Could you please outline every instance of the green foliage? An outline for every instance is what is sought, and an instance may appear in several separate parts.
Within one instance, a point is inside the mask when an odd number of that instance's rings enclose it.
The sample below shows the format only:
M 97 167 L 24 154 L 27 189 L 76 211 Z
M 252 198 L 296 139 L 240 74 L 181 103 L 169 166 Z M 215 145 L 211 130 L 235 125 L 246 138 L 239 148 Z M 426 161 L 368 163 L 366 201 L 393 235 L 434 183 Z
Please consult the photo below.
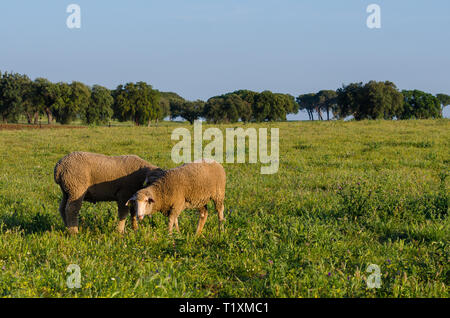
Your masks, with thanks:
M 72 87 L 66 83 L 60 82 L 51 86 L 51 94 L 54 99 L 53 110 L 53 114 L 57 122 L 63 124 L 67 124 L 74 120 L 78 114 L 77 109 L 72 106 L 74 106 L 71 100 L 72 94 Z
M 54 119 L 61 124 L 67 124 L 76 120 L 80 120 L 89 125 L 100 125 L 108 123 L 112 117 L 122 122 L 133 121 L 135 125 L 150 125 L 152 121 L 157 123 L 168 117 L 172 119 L 180 117 L 190 122 L 202 118 L 214 123 L 261 122 L 285 121 L 288 114 L 295 114 L 300 110 L 306 111 L 310 120 L 314 120 L 314 113 L 322 121 L 325 114 L 328 121 L 332 117 L 342 119 L 352 115 L 356 120 L 373 119 L 381 119 L 442 118 L 442 108 L 450 104 L 450 96 L 445 94 L 433 95 L 416 90 L 399 92 L 394 83 L 388 81 L 382 82 L 371 81 L 364 85 L 360 83 L 352 83 L 336 90 L 322 90 L 316 93 L 304 94 L 295 98 L 288 94 L 274 93 L 268 90 L 260 93 L 248 90 L 239 90 L 218 96 L 211 97 L 206 103 L 200 100 L 188 101 L 173 92 L 161 92 L 144 82 L 122 84 L 112 91 L 98 85 L 91 88 L 79 82 L 65 83 L 61 82 L 54 84 L 44 78 L 38 78 L 33 82 L 25 75 L 0 72 L 0 112 L 3 122 L 17 122 L 21 116 L 25 116 L 29 124 L 37 124 L 41 115 L 46 115 L 49 125 Z
M 404 97 L 404 102 L 403 111 L 397 116 L 401 119 L 419 119 L 438 118 L 442 118 L 441 107 L 441 103 L 438 98 L 430 94 L 417 90 L 410 91 L 404 90 L 402 93 Z
M 171 92 L 159 92 L 160 98 L 160 107 L 161 111 L 160 116 L 156 119 L 158 120 L 162 120 L 170 115 L 173 119 L 173 117 L 178 117 L 172 115 L 171 107 L 173 102 L 178 101 L 185 101 L 182 97 L 175 93 Z
M 371 119 L 392 119 L 402 112 L 403 104 L 403 96 L 397 89 L 394 83 L 388 81 L 382 82 L 371 81 L 364 85 L 361 83 L 352 83 L 337 90 L 337 100 L 339 117 L 345 117 L 351 115 L 353 115 L 356 120 Z
M 335 112 L 337 108 L 337 95 L 336 91 L 330 90 L 322 90 L 318 92 L 316 97 L 318 106 L 319 108 L 327 113 L 327 120 L 331 119 L 330 118 L 330 111 L 334 110 Z
M 143 125 L 147 123 L 149 125 L 152 120 L 156 120 L 161 118 L 162 110 L 159 100 L 159 92 L 153 89 L 152 86 L 144 82 L 139 82 L 135 83 L 128 83 L 124 86 L 120 84 L 113 93 L 114 101 L 114 117 L 121 121 L 132 120 L 137 125 Z
M 240 118 L 240 110 L 246 109 L 244 116 L 248 122 L 249 113 L 251 113 L 250 106 L 245 102 L 236 94 L 228 94 L 210 98 L 206 103 L 203 115 L 208 122 L 218 123 L 222 122 L 227 123 L 232 123 L 237 122 Z
M 443 108 L 450 105 L 450 95 L 444 94 L 437 94 L 436 96 L 440 103 L 441 103 L 442 107 Z M 442 111 L 441 114 L 442 116 Z
M 30 88 L 30 84 L 31 80 L 25 75 L 14 73 L 5 73 L 0 75 L 0 114 L 2 118 L 3 122 L 17 122 L 21 113 L 23 112 L 24 108 L 24 103 L 26 99 L 29 94 Z
M 240 121 L 245 122 L 282 121 L 286 121 L 286 115 L 290 113 L 297 113 L 298 107 L 293 96 L 286 94 L 274 93 L 267 91 L 260 93 L 247 90 L 240 90 L 235 92 L 213 97 L 208 100 L 205 106 L 204 116 L 208 121 L 216 123 L 231 123 Z
M 299 110 L 302 110 L 307 111 L 310 120 L 314 120 L 314 112 L 316 109 L 316 94 L 312 93 L 308 93 L 310 94 L 305 94 L 301 95 L 296 98 L 296 101 L 299 106 Z
M 173 116 L 179 116 L 186 120 L 191 124 L 193 124 L 195 120 L 199 119 L 204 113 L 205 102 L 200 100 L 194 101 L 189 101 L 176 99 L 171 102 L 171 109 L 173 113 Z
M 84 122 L 90 125 L 94 124 L 98 125 L 108 123 L 112 117 L 113 113 L 112 107 L 114 100 L 109 89 L 95 84 L 92 88 L 91 98 L 89 104 L 89 106 L 85 109 L 84 118 L 83 117 Z
M 322 111 L 327 112 L 327 120 L 329 120 L 331 110 L 335 115 L 338 119 L 341 115 L 337 106 L 337 95 L 336 91 L 330 90 L 322 90 L 317 93 L 304 94 L 297 97 L 296 100 L 299 109 L 307 111 L 310 120 L 314 120 L 314 112 L 317 113 L 320 120 L 323 120 Z

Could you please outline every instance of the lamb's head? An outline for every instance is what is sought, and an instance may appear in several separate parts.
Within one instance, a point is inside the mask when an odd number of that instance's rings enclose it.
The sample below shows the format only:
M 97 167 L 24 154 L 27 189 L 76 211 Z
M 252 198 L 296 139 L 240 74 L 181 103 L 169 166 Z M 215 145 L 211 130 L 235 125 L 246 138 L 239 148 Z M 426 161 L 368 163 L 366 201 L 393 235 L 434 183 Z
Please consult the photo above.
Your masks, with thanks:
M 145 215 L 151 215 L 156 212 L 153 208 L 155 203 L 154 198 L 152 191 L 147 188 L 141 190 L 137 192 L 130 198 L 126 204 L 126 206 L 131 206 L 135 213 L 138 220 L 142 220 Z

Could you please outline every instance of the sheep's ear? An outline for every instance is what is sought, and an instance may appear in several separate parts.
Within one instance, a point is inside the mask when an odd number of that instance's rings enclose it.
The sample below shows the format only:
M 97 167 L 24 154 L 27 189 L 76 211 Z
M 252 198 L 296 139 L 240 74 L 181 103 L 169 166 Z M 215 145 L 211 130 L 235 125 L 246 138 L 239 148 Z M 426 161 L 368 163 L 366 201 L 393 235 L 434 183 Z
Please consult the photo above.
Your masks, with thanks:
M 136 195 L 134 195 L 126 202 L 125 206 L 130 206 L 131 202 L 136 200 Z

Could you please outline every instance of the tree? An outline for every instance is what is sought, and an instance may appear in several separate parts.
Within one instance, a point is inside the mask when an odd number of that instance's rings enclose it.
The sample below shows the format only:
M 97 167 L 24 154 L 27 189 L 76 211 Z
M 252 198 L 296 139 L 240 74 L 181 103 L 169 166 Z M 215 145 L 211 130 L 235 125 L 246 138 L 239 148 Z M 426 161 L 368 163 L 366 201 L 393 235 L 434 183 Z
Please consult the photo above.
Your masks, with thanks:
M 159 92 L 153 89 L 151 85 L 149 85 L 144 82 L 138 82 L 136 83 L 128 83 L 124 86 L 120 84 L 113 93 L 114 101 L 113 107 L 114 113 L 114 117 L 121 121 L 132 120 L 137 125 L 150 124 L 152 120 L 158 120 L 156 119 L 162 115 L 159 108 Z
M 233 94 L 234 102 L 236 105 L 238 113 L 239 118 L 242 122 L 247 123 L 251 121 L 253 116 L 252 105 L 248 102 L 242 99 L 239 95 Z
M 327 113 L 327 120 L 330 120 L 330 109 L 334 113 L 336 109 L 337 101 L 337 95 L 336 91 L 330 90 L 321 90 L 316 94 L 316 98 L 318 105 L 319 109 L 321 109 Z
M 439 99 L 431 94 L 418 90 L 404 90 L 402 93 L 404 97 L 404 103 L 403 107 L 402 112 L 399 113 L 398 118 L 403 119 L 419 119 L 438 118 L 442 118 L 441 107 L 441 103 Z
M 442 118 L 442 114 L 443 110 L 445 107 L 450 105 L 450 96 L 446 94 L 437 94 L 436 96 L 439 101 L 440 102 L 442 106 L 441 111 L 441 116 Z
M 39 119 L 39 115 L 41 111 L 42 105 L 42 101 L 38 92 L 38 87 L 35 82 L 30 81 L 26 85 L 23 94 L 22 99 L 22 103 L 23 111 L 27 119 L 28 124 L 37 124 Z
M 204 110 L 203 115 L 208 122 L 218 123 L 223 122 L 228 123 L 233 122 L 237 122 L 239 119 L 238 104 L 243 100 L 238 101 L 239 96 L 232 94 L 227 95 L 223 95 L 210 98 L 206 103 Z
M 91 99 L 90 97 L 89 106 L 85 110 L 83 117 L 83 121 L 89 125 L 93 124 L 97 125 L 101 124 L 105 124 L 109 122 L 113 114 L 112 106 L 114 102 L 114 100 L 109 89 L 106 88 L 99 85 L 94 85 L 92 88 Z
M 312 93 L 308 93 L 310 94 L 305 94 L 301 95 L 296 98 L 296 101 L 299 107 L 298 109 L 301 110 L 305 110 L 309 116 L 309 120 L 314 120 L 314 112 L 316 100 L 316 94 Z
M 259 93 L 253 91 L 247 90 L 239 90 L 232 93 L 230 93 L 240 98 L 237 100 L 238 106 L 238 111 L 240 118 L 241 121 L 245 123 L 251 121 L 255 121 L 254 115 L 255 116 L 254 112 L 255 107 L 254 105 L 257 97 Z
M 352 83 L 337 90 L 337 100 L 336 113 L 338 118 L 344 118 L 352 114 L 356 120 L 369 119 L 393 119 L 397 114 L 401 112 L 403 105 L 403 96 L 397 89 L 394 83 L 388 81 L 382 82 L 371 81 L 364 85 L 361 83 Z
M 237 122 L 240 120 L 243 122 L 248 122 L 252 120 L 253 112 L 252 105 L 248 101 L 243 99 L 235 92 L 213 97 L 208 100 L 205 106 L 204 113 L 205 120 L 216 123 L 223 122 L 230 123 Z
M 77 118 L 82 116 L 85 112 L 90 102 L 91 91 L 89 87 L 80 82 L 75 81 L 70 84 L 61 82 L 51 86 L 50 91 L 51 99 L 55 100 L 52 106 L 54 115 L 57 121 L 62 124 L 68 124 Z
M 25 96 L 29 95 L 30 85 L 31 80 L 25 75 L 9 73 L 3 73 L 0 79 L 0 113 L 2 117 L 3 122 L 7 123 L 8 121 L 13 122 L 17 122 L 24 109 Z
M 274 97 L 272 92 L 268 91 L 263 91 L 263 92 L 255 96 L 255 100 L 253 105 L 252 106 L 253 115 L 254 121 L 258 122 L 262 122 L 266 120 L 269 116 L 269 115 Z
M 369 81 L 364 87 L 363 93 L 365 98 L 366 103 L 360 104 L 357 113 L 356 117 L 367 119 L 393 119 L 397 114 L 401 113 L 403 105 L 403 95 L 398 90 L 394 83 L 387 81 L 383 82 Z
M 71 100 L 72 92 L 72 88 L 68 83 L 60 82 L 50 87 L 50 91 L 51 97 L 54 101 L 53 106 L 52 104 L 53 115 L 57 122 L 63 124 L 67 124 L 71 122 L 76 116 L 78 110 L 74 108 Z
M 161 112 L 159 120 L 161 120 L 169 116 L 170 116 L 171 119 L 178 116 L 173 116 L 172 111 L 172 103 L 175 101 L 185 101 L 182 97 L 175 93 L 171 92 L 159 92 L 160 97 L 159 101 Z
M 336 112 L 335 116 L 339 119 L 343 119 L 349 116 L 354 114 L 354 112 L 358 109 L 360 104 L 364 103 L 362 91 L 363 91 L 363 83 L 361 82 L 359 83 L 352 83 L 346 86 L 344 85 L 337 90 L 337 103 Z
M 40 113 L 45 114 L 47 117 L 48 124 L 52 123 L 53 117 L 53 113 L 55 110 L 55 106 L 58 98 L 57 91 L 54 84 L 44 78 L 36 78 L 33 83 L 34 91 L 33 95 L 35 105 L 36 105 Z
M 173 106 L 174 112 L 177 116 L 181 117 L 186 120 L 191 124 L 193 124 L 195 120 L 199 119 L 203 115 L 205 104 L 205 102 L 201 100 L 191 101 L 185 101 L 177 100 L 173 102 Z
M 269 113 L 266 120 L 273 121 L 285 121 L 287 114 L 294 113 L 298 112 L 298 106 L 295 102 L 294 97 L 288 94 L 274 93 L 273 95 L 273 99 Z

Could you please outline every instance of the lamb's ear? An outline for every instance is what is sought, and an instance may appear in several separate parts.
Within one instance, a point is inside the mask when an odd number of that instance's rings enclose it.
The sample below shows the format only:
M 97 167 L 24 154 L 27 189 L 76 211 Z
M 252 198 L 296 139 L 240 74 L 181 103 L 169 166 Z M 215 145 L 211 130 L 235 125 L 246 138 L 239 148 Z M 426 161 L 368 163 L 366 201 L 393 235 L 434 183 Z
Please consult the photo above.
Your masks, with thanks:
M 125 206 L 130 206 L 130 205 L 132 201 L 136 201 L 136 195 L 134 195 L 126 202 Z

